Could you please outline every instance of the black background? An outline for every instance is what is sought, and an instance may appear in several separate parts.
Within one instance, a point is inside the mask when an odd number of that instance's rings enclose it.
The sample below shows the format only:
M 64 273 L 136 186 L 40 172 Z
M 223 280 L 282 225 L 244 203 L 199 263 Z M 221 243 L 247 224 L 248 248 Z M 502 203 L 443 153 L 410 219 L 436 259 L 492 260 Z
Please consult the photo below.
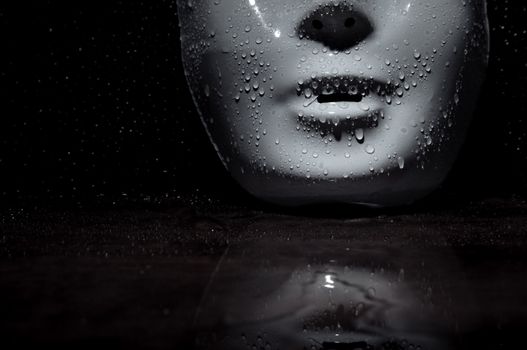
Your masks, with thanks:
M 402 209 L 407 212 L 352 219 L 348 210 L 341 218 L 320 218 L 315 210 L 283 216 L 284 208 L 270 208 L 243 192 L 224 170 L 205 134 L 188 92 L 181 65 L 176 7 L 174 0 L 95 0 L 5 1 L 0 6 L 0 284 L 0 337 L 4 348 L 36 347 L 73 348 L 160 348 L 193 349 L 194 337 L 189 331 L 204 292 L 208 289 L 225 256 L 236 259 L 251 244 L 269 264 L 308 259 L 315 251 L 321 259 L 332 258 L 335 247 L 372 247 L 363 251 L 374 258 L 384 248 L 408 259 L 408 277 L 412 269 L 441 283 L 433 288 L 478 301 L 476 312 L 461 298 L 446 307 L 470 314 L 470 322 L 458 349 L 515 349 L 524 338 L 527 311 L 524 301 L 527 290 L 527 177 L 527 127 L 524 116 L 527 111 L 527 6 L 524 1 L 489 0 L 491 32 L 491 59 L 488 75 L 463 152 L 445 184 L 422 205 Z M 252 255 L 247 254 L 233 271 L 243 279 L 254 275 Z M 310 243 L 315 248 L 293 254 L 283 247 Z M 465 275 L 472 289 L 464 290 L 465 280 L 456 278 L 453 269 Z M 429 272 L 428 266 L 440 267 L 444 274 Z M 393 261 L 386 261 L 388 271 Z M 351 212 L 356 217 L 364 212 Z
M 230 178 L 217 158 L 200 122 L 187 89 L 181 64 L 176 1 L 43 0 L 11 2 L 0 10 L 0 36 L 3 48 L 0 60 L 1 117 L 0 121 L 0 192 L 3 207 L 31 206 L 105 206 L 185 200 L 224 203 L 255 203 Z M 491 59 L 488 75 L 467 140 L 457 164 L 444 185 L 435 195 L 435 201 L 444 204 L 453 196 L 462 201 L 493 197 L 524 197 L 527 189 L 526 170 L 527 151 L 524 144 L 527 128 L 524 118 L 527 107 L 527 21 L 527 5 L 522 1 L 493 0 L 488 2 L 491 31 Z

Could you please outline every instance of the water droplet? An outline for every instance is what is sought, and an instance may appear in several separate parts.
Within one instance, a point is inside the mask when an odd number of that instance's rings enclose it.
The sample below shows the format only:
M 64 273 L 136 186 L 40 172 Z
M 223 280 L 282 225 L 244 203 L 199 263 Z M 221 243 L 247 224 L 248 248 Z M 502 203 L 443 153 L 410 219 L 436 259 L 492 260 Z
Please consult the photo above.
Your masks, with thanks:
M 366 104 L 361 102 L 359 105 L 362 110 L 364 111 L 368 111 L 370 110 L 370 106 Z
M 362 142 L 364 139 L 364 133 L 363 129 L 358 129 L 356 130 L 355 131 L 355 136 L 357 140 L 357 141 Z
M 404 158 L 400 157 L 398 157 L 397 161 L 400 169 L 404 169 L 405 163 L 405 162 Z

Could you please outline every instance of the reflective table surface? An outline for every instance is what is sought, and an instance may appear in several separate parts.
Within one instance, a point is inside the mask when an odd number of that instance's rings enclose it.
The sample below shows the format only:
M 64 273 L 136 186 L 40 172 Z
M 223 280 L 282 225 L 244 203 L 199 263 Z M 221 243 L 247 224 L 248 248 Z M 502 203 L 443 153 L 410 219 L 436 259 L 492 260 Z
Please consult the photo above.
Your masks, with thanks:
M 238 349 L 500 349 L 521 343 L 526 322 L 527 270 L 527 204 L 520 199 L 494 200 L 490 199 L 452 208 L 431 209 L 420 212 L 366 212 L 356 216 L 328 215 L 259 211 L 236 208 L 211 209 L 185 205 L 154 208 L 60 211 L 5 211 L 2 217 L 0 240 L 0 331 L 3 342 L 9 345 L 52 345 L 59 348 L 91 348 L 98 346 L 117 348 Z

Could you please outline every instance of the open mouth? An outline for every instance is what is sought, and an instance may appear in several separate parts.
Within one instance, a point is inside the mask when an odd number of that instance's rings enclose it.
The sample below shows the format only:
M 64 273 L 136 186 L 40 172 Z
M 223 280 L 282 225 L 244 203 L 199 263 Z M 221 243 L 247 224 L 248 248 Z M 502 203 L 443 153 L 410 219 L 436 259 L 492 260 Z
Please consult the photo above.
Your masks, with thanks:
M 384 83 L 376 79 L 371 79 L 360 77 L 343 75 L 345 76 L 317 77 L 304 81 L 298 81 L 297 95 L 303 95 L 307 98 L 311 97 L 310 92 L 315 96 L 326 95 L 335 95 L 339 97 L 349 96 L 345 98 L 359 98 L 358 96 L 365 96 L 371 93 L 375 93 L 381 96 L 391 95 L 394 91 L 394 86 L 389 82 Z
M 379 125 L 379 121 L 384 117 L 382 109 L 383 104 L 389 101 L 394 92 L 395 88 L 390 82 L 384 83 L 374 79 L 361 78 L 352 76 L 336 76 L 330 77 L 315 78 L 298 82 L 297 95 L 305 99 L 298 112 L 298 121 L 305 131 L 319 133 L 323 138 L 331 134 L 337 142 L 342 139 L 344 134 L 354 137 L 361 143 L 362 139 L 362 129 L 374 128 Z
M 338 93 L 334 93 L 325 95 L 319 95 L 317 98 L 317 102 L 320 103 L 343 102 L 361 102 L 363 98 L 361 94 L 355 94 L 355 95 L 336 92 Z

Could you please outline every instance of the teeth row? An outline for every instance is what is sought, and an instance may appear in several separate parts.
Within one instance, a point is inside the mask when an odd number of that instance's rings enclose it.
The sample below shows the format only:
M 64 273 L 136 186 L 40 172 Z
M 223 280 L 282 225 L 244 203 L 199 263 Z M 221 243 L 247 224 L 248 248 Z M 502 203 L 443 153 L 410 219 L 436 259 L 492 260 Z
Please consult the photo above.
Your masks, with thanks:
M 298 115 L 298 120 L 302 123 L 307 125 L 311 124 L 313 126 L 318 125 L 325 124 L 329 126 L 337 126 L 341 124 L 345 124 L 349 126 L 353 126 L 357 122 L 357 124 L 364 123 L 364 120 L 358 121 L 352 120 L 351 117 L 343 120 L 336 118 L 325 118 L 323 119 L 317 116 L 311 115 L 305 115 L 302 111 Z M 379 118 L 383 118 L 383 112 L 375 112 L 369 114 L 367 120 L 367 125 L 374 125 L 378 123 Z
M 382 96 L 389 94 L 390 86 L 388 83 L 385 88 L 379 84 L 369 80 L 362 81 L 352 78 L 337 78 L 331 79 L 326 78 L 322 79 L 313 79 L 306 82 L 302 81 L 298 82 L 297 92 L 298 96 L 304 95 L 307 99 L 313 96 L 326 95 L 338 93 L 343 94 L 347 94 L 353 96 L 359 95 L 366 96 L 372 92 Z

